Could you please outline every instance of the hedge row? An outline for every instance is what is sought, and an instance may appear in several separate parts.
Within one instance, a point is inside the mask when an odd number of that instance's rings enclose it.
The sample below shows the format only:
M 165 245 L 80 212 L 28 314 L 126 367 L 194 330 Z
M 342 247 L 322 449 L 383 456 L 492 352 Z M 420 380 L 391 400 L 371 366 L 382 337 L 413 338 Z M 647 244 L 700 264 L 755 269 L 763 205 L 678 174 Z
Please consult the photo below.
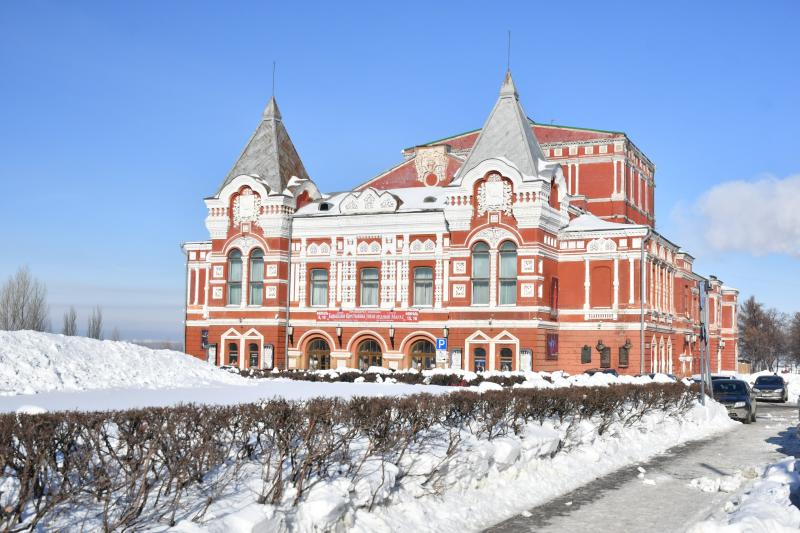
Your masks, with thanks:
M 347 370 L 340 372 L 317 372 L 301 370 L 288 370 L 240 369 L 232 367 L 225 367 L 231 372 L 250 378 L 284 378 L 301 381 L 320 382 L 352 382 L 362 377 L 364 382 L 371 383 L 380 380 L 392 379 L 398 383 L 409 384 L 419 384 L 447 386 L 474 386 L 486 381 L 508 387 L 527 381 L 523 375 L 496 375 L 485 376 L 480 373 L 472 374 L 477 377 L 465 382 L 463 374 L 452 373 L 438 373 L 426 376 L 421 372 L 394 372 L 386 374 Z
M 648 412 L 659 410 L 672 414 L 683 413 L 693 402 L 697 392 L 679 383 L 542 390 L 501 390 L 478 394 L 464 390 L 444 395 L 340 399 L 323 398 L 302 402 L 279 400 L 229 406 L 188 405 L 120 411 L 0 415 L 0 460 L 4 466 L 0 497 L 0 528 L 6 531 L 59 528 L 115 530 L 137 528 L 158 523 L 170 525 L 183 518 L 201 521 L 210 505 L 244 479 L 260 479 L 260 503 L 279 505 L 291 511 L 315 484 L 344 476 L 354 482 L 364 476 L 364 464 L 400 464 L 404 457 L 438 450 L 443 459 L 423 474 L 433 488 L 467 432 L 484 439 L 519 433 L 527 423 L 549 420 L 572 427 L 589 418 L 602 434 L 614 422 L 633 424 Z M 373 507 L 375 497 L 363 507 Z

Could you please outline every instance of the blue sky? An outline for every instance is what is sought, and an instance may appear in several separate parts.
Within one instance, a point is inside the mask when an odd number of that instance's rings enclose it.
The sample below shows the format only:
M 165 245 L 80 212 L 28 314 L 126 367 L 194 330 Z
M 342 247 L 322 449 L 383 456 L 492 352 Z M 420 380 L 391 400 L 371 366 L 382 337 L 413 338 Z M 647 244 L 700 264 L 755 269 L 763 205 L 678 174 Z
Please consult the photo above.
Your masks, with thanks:
M 798 310 L 800 239 L 795 175 L 800 174 L 798 2 L 542 3 L 404 3 L 180 2 L 7 2 L 0 3 L 0 181 L 2 187 L 0 277 L 4 279 L 24 263 L 48 285 L 55 330 L 66 305 L 75 304 L 83 324 L 92 304 L 103 305 L 108 331 L 116 325 L 126 338 L 180 339 L 184 276 L 180 242 L 205 238 L 203 198 L 214 192 L 251 133 L 270 94 L 272 61 L 278 61 L 277 96 L 286 125 L 310 174 L 324 191 L 346 189 L 397 163 L 404 147 L 481 126 L 495 99 L 506 63 L 506 31 L 512 30 L 512 69 L 526 111 L 536 121 L 624 131 L 657 164 L 657 229 L 696 255 L 696 271 L 712 274 L 784 311 Z M 780 194 L 787 209 L 773 208 L 769 199 Z

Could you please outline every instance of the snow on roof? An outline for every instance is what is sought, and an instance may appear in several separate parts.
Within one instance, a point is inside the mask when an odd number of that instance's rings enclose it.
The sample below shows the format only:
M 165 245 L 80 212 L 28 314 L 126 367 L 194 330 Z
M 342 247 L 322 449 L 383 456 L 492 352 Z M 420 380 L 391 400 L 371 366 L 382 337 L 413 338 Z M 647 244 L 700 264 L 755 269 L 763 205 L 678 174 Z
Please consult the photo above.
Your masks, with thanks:
M 446 192 L 446 187 L 412 187 L 405 188 L 378 190 L 378 194 L 387 192 L 399 199 L 399 206 L 395 212 L 410 212 L 424 210 L 442 210 L 445 204 Z M 322 200 L 307 204 L 297 210 L 296 216 L 335 215 L 343 214 L 340 207 L 345 198 L 353 194 L 358 195 L 364 191 L 347 191 L 333 194 Z M 327 209 L 322 208 L 322 204 L 328 204 Z M 375 213 L 384 212 L 375 210 Z
M 562 231 L 568 232 L 591 231 L 613 230 L 634 229 L 639 228 L 644 226 L 632 224 L 620 223 L 616 223 L 603 220 L 594 215 L 589 213 L 585 213 L 573 219 Z

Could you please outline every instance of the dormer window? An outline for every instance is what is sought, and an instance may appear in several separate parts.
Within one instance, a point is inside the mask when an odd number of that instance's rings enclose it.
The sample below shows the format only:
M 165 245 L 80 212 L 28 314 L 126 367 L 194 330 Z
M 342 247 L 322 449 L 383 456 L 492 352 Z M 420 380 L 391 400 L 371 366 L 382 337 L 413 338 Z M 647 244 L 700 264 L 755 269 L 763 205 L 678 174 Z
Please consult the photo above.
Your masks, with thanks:
M 331 208 L 331 204 L 327 202 L 323 202 L 319 204 L 319 211 L 321 211 L 325 212 L 330 210 Z
M 436 198 L 432 196 L 428 196 L 423 199 L 424 203 L 432 203 L 436 202 Z

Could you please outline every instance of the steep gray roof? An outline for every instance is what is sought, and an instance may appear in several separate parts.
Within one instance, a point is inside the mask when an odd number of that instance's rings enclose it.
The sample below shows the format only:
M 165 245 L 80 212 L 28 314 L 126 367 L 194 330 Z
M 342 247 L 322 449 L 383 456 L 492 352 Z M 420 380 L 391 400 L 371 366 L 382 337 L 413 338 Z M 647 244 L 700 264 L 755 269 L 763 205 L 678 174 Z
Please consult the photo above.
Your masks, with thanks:
M 514 163 L 524 175 L 538 176 L 537 162 L 546 160 L 540 146 L 533 133 L 528 119 L 519 101 L 519 97 L 510 72 L 507 72 L 498 99 L 468 157 L 458 173 L 459 179 L 484 160 L 495 157 L 503 157 Z
M 238 176 L 244 174 L 258 176 L 269 188 L 273 193 L 282 193 L 292 175 L 302 179 L 310 179 L 284 125 L 274 95 L 270 100 L 263 113 L 262 119 L 233 167 L 227 175 L 221 186 L 220 190 L 232 180 Z

